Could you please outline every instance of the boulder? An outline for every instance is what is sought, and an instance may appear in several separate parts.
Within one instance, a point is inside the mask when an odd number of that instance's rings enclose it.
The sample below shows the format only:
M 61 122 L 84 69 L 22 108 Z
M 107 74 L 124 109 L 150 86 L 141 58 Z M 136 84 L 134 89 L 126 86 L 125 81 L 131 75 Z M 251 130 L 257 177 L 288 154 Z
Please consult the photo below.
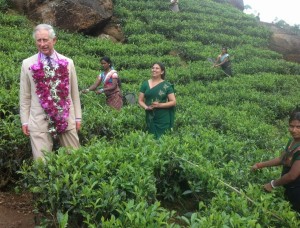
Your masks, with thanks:
M 122 30 L 121 25 L 117 18 L 113 17 L 112 18 L 101 31 L 100 36 L 99 33 L 95 35 L 97 35 L 100 37 L 108 38 L 114 41 L 115 42 L 123 42 L 125 41 L 125 37 Z
M 65 30 L 73 32 L 81 32 L 85 34 L 96 33 L 103 29 L 107 23 L 111 19 L 113 12 L 113 5 L 112 0 L 10 0 L 14 8 L 21 13 L 27 15 L 29 19 L 37 23 L 47 23 Z
M 244 10 L 244 1 L 242 0 L 229 0 L 229 3 L 238 9 L 242 11 Z
M 270 44 L 269 48 L 272 50 L 282 54 L 284 59 L 288 61 L 291 61 L 295 62 L 300 63 L 300 36 L 293 33 L 285 29 L 283 29 L 279 27 L 274 24 L 262 22 L 262 24 L 266 26 L 272 31 L 272 35 L 270 40 Z

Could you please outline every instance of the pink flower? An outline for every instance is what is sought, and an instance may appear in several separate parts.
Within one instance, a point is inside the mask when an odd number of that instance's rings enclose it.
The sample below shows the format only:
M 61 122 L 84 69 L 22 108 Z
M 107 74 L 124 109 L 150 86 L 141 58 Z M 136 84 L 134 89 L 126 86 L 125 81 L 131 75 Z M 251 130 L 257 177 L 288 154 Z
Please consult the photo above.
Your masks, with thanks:
M 34 64 L 29 68 L 33 71 L 38 71 L 42 69 L 43 69 L 43 64 L 40 62 L 36 64 Z
M 60 59 L 59 61 L 58 59 L 58 64 L 63 67 L 67 67 L 68 63 L 69 62 L 65 59 Z
M 38 62 L 37 64 L 33 64 L 30 68 L 33 73 L 33 79 L 36 85 L 36 92 L 39 98 L 39 101 L 42 107 L 49 118 L 49 131 L 53 137 L 57 137 L 58 133 L 64 133 L 68 126 L 68 122 L 70 102 L 69 97 L 69 74 L 67 66 L 68 66 L 68 60 L 62 59 L 58 61 L 58 66 L 53 77 L 45 77 L 45 75 L 49 75 L 50 68 L 44 67 L 42 62 Z M 53 90 L 55 94 L 53 97 Z M 60 82 L 57 84 L 57 80 Z

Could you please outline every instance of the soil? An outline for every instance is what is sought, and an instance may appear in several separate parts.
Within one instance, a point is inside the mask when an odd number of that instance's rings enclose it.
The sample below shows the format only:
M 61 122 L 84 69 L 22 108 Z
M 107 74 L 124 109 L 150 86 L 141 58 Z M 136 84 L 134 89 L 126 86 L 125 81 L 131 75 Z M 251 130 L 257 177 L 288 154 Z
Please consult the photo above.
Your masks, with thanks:
M 35 228 L 35 215 L 33 211 L 34 207 L 33 206 L 33 201 L 31 193 L 24 193 L 18 194 L 11 192 L 0 192 L 0 228 Z M 174 202 L 163 201 L 161 205 L 171 210 L 176 210 L 178 216 L 185 214 L 185 213 L 194 211 L 197 207 L 197 200 L 186 199 L 179 203 L 179 202 L 174 203 Z M 180 224 L 183 222 L 177 221 L 176 217 L 170 220 L 175 223 Z M 180 205 L 185 205 L 183 209 Z
M 0 192 L 0 228 L 34 228 L 35 226 L 34 220 L 33 205 L 32 197 L 30 193 L 23 193 L 19 194 L 8 192 Z

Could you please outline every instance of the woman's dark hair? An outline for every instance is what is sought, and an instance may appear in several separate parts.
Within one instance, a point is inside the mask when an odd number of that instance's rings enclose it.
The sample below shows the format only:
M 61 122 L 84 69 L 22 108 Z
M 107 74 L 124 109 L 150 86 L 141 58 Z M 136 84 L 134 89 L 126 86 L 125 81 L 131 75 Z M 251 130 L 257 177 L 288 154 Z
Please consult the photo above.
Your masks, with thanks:
M 103 61 L 107 62 L 111 68 L 112 69 L 114 69 L 113 64 L 110 58 L 106 56 L 102 57 L 100 60 L 100 62 Z M 121 77 L 118 77 L 117 80 L 119 88 L 123 87 L 122 86 L 122 84 L 120 78 Z
M 293 121 L 294 120 L 296 120 L 300 121 L 300 107 L 296 107 L 291 113 L 289 117 L 289 123 Z
M 159 65 L 159 66 L 163 72 L 163 75 L 162 73 L 161 77 L 164 81 L 166 73 L 166 72 L 164 64 L 160 62 L 157 62 L 152 65 L 153 67 L 155 64 Z
M 227 47 L 222 47 L 222 50 L 225 50 L 227 53 Z
M 107 62 L 110 66 L 112 66 L 112 62 L 110 58 L 106 56 L 102 57 L 100 60 L 100 62 L 103 61 Z

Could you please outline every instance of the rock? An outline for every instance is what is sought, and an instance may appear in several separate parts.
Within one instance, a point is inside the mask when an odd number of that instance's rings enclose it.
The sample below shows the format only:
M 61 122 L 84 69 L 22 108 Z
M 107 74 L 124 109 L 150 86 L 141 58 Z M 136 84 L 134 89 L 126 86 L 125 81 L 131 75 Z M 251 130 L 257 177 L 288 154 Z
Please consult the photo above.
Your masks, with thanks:
M 102 33 L 102 35 L 101 33 L 98 37 L 99 39 L 103 39 L 110 40 L 116 43 L 117 41 L 115 38 L 107 34 Z
M 112 18 L 107 24 L 101 32 L 102 33 L 107 35 L 111 37 L 117 42 L 124 42 L 125 38 L 124 33 L 123 35 L 122 29 L 120 23 L 117 22 L 116 18 Z
M 235 7 L 242 11 L 244 10 L 244 4 L 243 0 L 229 0 L 229 3 Z
M 270 40 L 270 44 L 269 48 L 272 50 L 282 54 L 284 59 L 288 61 L 292 61 L 295 62 L 300 63 L 300 36 L 293 33 L 285 29 L 280 28 L 274 24 L 262 22 L 262 24 L 268 27 L 273 33 Z
M 86 34 L 93 33 L 102 29 L 103 29 L 112 16 L 113 12 L 113 5 L 112 0 L 11 0 L 14 9 L 21 13 L 26 15 L 33 21 L 37 23 L 47 23 L 65 30 L 73 32 L 81 32 Z

